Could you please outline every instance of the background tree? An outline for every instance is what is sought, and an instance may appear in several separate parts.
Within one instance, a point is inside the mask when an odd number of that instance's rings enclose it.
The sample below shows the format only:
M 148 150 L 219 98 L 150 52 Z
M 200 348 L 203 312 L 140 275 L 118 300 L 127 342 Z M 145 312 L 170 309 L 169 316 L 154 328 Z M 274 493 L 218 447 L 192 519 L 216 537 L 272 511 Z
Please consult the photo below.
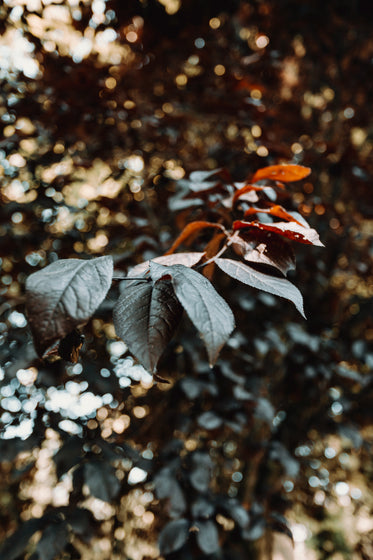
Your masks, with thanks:
M 371 464 L 372 328 L 371 309 L 371 204 L 369 194 L 372 166 L 371 91 L 365 86 L 371 67 L 370 5 L 364 2 L 229 2 L 155 2 L 8 2 L 1 7 L 1 167 L 1 365 L 1 535 L 4 543 L 0 558 L 158 558 L 157 539 L 165 558 L 270 558 L 274 548 L 280 555 L 278 535 L 293 530 L 298 556 L 306 539 L 318 558 L 371 558 Z M 264 166 L 288 161 L 312 168 L 312 176 L 291 186 L 293 204 L 318 232 L 327 248 L 297 250 L 297 272 L 291 278 L 304 295 L 307 324 L 289 303 L 232 282 L 218 273 L 213 282 L 234 310 L 237 327 L 214 370 L 210 370 L 202 343 L 186 320 L 159 362 L 159 375 L 171 383 L 157 383 L 127 355 L 125 345 L 116 338 L 110 316 L 119 292 L 119 281 L 85 329 L 86 336 L 79 363 L 42 362 L 36 357 L 25 315 L 25 278 L 57 259 L 113 255 L 116 270 L 125 274 L 131 266 L 165 253 L 188 221 L 201 219 L 206 206 L 183 207 L 179 180 L 198 170 L 227 169 L 236 183 Z M 211 232 L 207 231 L 193 243 L 205 246 Z

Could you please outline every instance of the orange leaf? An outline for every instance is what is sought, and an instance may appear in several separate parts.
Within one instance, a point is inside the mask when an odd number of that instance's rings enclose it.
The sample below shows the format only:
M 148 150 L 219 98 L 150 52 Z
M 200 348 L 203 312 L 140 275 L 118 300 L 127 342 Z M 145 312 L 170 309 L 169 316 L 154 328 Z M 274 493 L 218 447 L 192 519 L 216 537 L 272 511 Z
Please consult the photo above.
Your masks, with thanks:
M 185 227 L 168 251 L 164 254 L 167 255 L 173 253 L 180 244 L 181 244 L 192 235 L 197 233 L 202 230 L 208 228 L 218 228 L 225 232 L 225 228 L 221 224 L 203 221 L 195 221 L 186 225 Z
M 270 179 L 272 180 L 289 182 L 296 181 L 303 179 L 311 173 L 311 169 L 307 167 L 294 164 L 282 164 L 270 166 L 257 170 L 252 179 L 252 183 L 264 179 Z
M 246 217 L 253 214 L 262 213 L 273 215 L 281 219 L 285 220 L 289 222 L 294 222 L 298 224 L 303 227 L 303 225 L 290 214 L 280 205 L 275 205 L 270 208 L 266 209 L 252 207 L 245 211 L 244 216 Z
M 252 222 L 236 221 L 232 224 L 234 230 L 251 228 L 255 228 L 266 231 L 276 233 L 291 240 L 306 244 L 311 244 L 319 246 L 323 246 L 323 245 L 319 238 L 318 233 L 314 229 L 305 227 L 294 221 L 289 223 L 287 222 L 281 222 L 269 224 L 258 222 Z

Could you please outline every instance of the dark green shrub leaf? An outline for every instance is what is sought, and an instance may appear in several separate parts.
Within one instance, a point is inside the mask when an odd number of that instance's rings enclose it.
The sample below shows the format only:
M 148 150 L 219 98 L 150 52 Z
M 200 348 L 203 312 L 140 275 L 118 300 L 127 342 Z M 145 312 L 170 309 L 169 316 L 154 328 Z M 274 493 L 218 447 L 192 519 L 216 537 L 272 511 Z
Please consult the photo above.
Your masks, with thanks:
M 228 339 L 234 328 L 234 319 L 233 314 L 227 303 L 216 291 L 208 280 L 199 273 L 189 268 L 182 265 L 175 265 L 171 267 L 165 267 L 155 263 L 151 262 L 150 267 L 150 273 L 153 280 L 169 274 L 177 298 L 186 311 L 189 317 L 199 332 L 204 341 L 208 353 L 210 364 L 213 365 L 216 361 L 220 350 Z
M 211 519 L 206 521 L 197 521 L 196 526 L 198 530 L 196 534 L 196 539 L 200 550 L 206 554 L 212 554 L 216 552 L 219 548 L 219 537 L 217 528 L 215 523 Z
M 120 488 L 120 483 L 115 474 L 115 469 L 109 465 L 103 462 L 90 462 L 85 464 L 84 470 L 85 482 L 89 489 L 91 495 L 104 501 L 109 502 L 116 496 Z
M 164 527 L 159 536 L 159 543 L 160 553 L 163 555 L 167 555 L 176 551 L 183 547 L 186 542 L 187 542 L 189 534 L 189 521 L 183 518 L 182 519 L 174 520 L 170 522 Z
M 219 268 L 233 278 L 243 283 L 264 291 L 284 298 L 292 301 L 300 313 L 304 318 L 303 298 L 299 290 L 285 278 L 279 278 L 262 273 L 236 260 L 221 258 L 216 258 L 215 261 Z
M 127 345 L 130 351 L 148 371 L 154 372 L 158 361 L 166 346 L 173 335 L 182 315 L 182 308 L 169 281 L 162 280 L 154 284 L 150 282 L 133 281 L 125 288 L 124 292 L 120 297 L 114 309 L 114 324 L 117 334 Z
M 26 282 L 26 308 L 36 348 L 40 356 L 55 342 L 70 333 L 74 328 L 87 322 L 104 299 L 111 285 L 113 272 L 113 262 L 111 256 L 104 256 L 89 260 L 69 259 L 61 259 L 30 275 Z

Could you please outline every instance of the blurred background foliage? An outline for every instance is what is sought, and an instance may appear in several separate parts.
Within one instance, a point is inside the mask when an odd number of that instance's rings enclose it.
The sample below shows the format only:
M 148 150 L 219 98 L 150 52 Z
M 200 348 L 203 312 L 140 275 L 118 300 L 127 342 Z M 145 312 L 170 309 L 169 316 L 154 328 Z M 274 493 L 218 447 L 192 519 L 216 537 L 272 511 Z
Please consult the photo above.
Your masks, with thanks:
M 0 522 L 0 560 L 65 558 L 148 560 L 159 557 L 158 540 L 165 559 L 292 559 L 365 560 L 373 558 L 372 483 L 372 390 L 373 386 L 372 257 L 373 89 L 367 86 L 373 63 L 372 6 L 366 1 L 183 0 L 4 0 L 0 8 L 0 77 L 1 83 L 0 198 L 1 303 L 0 308 Z M 192 171 L 226 167 L 238 181 L 265 164 L 297 162 L 312 167 L 310 179 L 292 186 L 292 197 L 312 226 L 319 231 L 326 248 L 302 247 L 297 250 L 298 267 L 292 278 L 304 294 L 307 323 L 284 301 L 216 277 L 217 287 L 236 313 L 237 328 L 216 367 L 210 371 L 201 343 L 186 320 L 161 362 L 160 372 L 171 384 L 158 384 L 126 354 L 126 346 L 116 338 L 110 316 L 119 289 L 116 281 L 106 302 L 85 329 L 86 340 L 79 364 L 43 363 L 36 359 L 24 311 L 24 285 L 26 276 L 59 258 L 86 258 L 112 253 L 118 272 L 167 250 L 189 215 L 170 211 L 167 202 L 178 189 L 177 182 Z

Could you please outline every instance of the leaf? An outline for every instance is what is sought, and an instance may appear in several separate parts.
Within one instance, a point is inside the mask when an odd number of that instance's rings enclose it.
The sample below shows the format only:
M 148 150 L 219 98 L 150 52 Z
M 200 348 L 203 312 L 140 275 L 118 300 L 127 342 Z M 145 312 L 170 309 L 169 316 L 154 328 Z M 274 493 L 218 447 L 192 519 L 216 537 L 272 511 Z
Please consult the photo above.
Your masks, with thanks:
M 231 238 L 232 242 L 232 246 L 236 253 L 241 256 L 247 261 L 272 266 L 276 268 L 286 275 L 289 270 L 295 269 L 295 257 L 293 249 L 287 241 L 274 234 L 254 229 L 256 230 L 238 230 Z
M 76 465 L 80 463 L 82 457 L 84 452 L 82 448 L 82 441 L 80 437 L 74 436 L 70 436 L 70 437 L 55 454 L 53 457 L 53 460 L 56 466 L 57 475 L 58 479 Z
M 208 490 L 210 485 L 212 473 L 212 462 L 210 457 L 207 453 L 197 452 L 193 454 L 192 461 L 193 465 L 191 469 L 190 478 L 190 483 L 194 489 L 201 493 L 206 493 Z
M 218 416 L 215 412 L 211 411 L 206 411 L 199 416 L 197 421 L 200 427 L 201 427 L 207 430 L 214 430 L 220 427 L 223 423 L 223 422 L 220 416 Z
M 246 217 L 250 215 L 262 213 L 267 213 L 265 214 L 273 215 L 289 222 L 294 222 L 298 224 L 303 227 L 303 225 L 298 221 L 281 206 L 279 205 L 274 205 L 269 208 L 262 208 L 252 207 L 245 211 L 244 216 Z
M 40 356 L 55 342 L 69 334 L 74 328 L 87 322 L 104 299 L 111 285 L 113 272 L 113 262 L 111 256 L 104 256 L 89 260 L 69 259 L 61 259 L 30 275 L 26 282 L 26 308 L 36 348 Z
M 199 518 L 206 519 L 210 517 L 214 514 L 215 508 L 213 504 L 205 498 L 198 497 L 191 507 L 191 513 L 194 518 Z
M 69 539 L 69 530 L 66 522 L 61 522 L 63 523 L 49 525 L 45 530 L 36 546 L 36 550 L 39 560 L 52 560 L 58 556 L 64 549 Z
M 42 528 L 45 522 L 40 518 L 36 519 L 31 519 L 25 522 L 11 535 L 4 541 L 0 550 L 0 560 L 14 560 L 20 557 L 27 546 L 30 539 L 34 533 Z
M 228 339 L 234 328 L 234 319 L 233 314 L 227 303 L 216 291 L 212 285 L 207 279 L 197 272 L 182 265 L 175 265 L 171 267 L 164 267 L 151 261 L 150 268 L 150 272 L 153 280 L 169 274 L 177 298 L 187 313 L 192 322 L 199 332 L 204 341 L 211 366 L 216 362 L 219 352 Z
M 84 474 L 85 482 L 89 489 L 91 495 L 106 502 L 110 502 L 117 494 L 120 488 L 120 483 L 115 474 L 115 469 L 109 464 L 97 461 L 93 461 L 85 464 L 84 469 Z
M 158 361 L 165 348 L 173 335 L 182 315 L 182 308 L 169 281 L 162 280 L 154 284 L 150 282 L 133 281 L 125 289 L 116 304 L 113 313 L 114 324 L 117 335 L 126 343 L 130 351 L 148 371 L 154 372 Z
M 226 500 L 225 499 L 222 505 L 225 510 L 232 519 L 242 528 L 247 527 L 250 521 L 250 516 L 246 509 L 241 505 L 237 499 L 233 498 L 230 498 Z
M 234 194 L 232 202 L 234 202 L 248 193 L 255 192 L 262 192 L 266 194 L 270 200 L 273 200 L 273 194 L 276 200 L 276 191 L 272 187 L 262 186 L 258 186 L 250 184 L 246 184 L 238 189 Z M 251 200 L 257 202 L 258 197 Z
M 183 264 L 184 266 L 191 267 L 198 263 L 201 260 L 205 253 L 203 252 L 183 252 L 181 253 L 169 254 L 152 259 L 152 261 L 162 265 L 169 266 L 176 264 Z M 149 271 L 150 263 L 150 259 L 139 264 L 134 267 L 128 272 L 127 276 L 131 277 L 135 277 L 139 276 L 144 275 Z
M 219 537 L 217 528 L 215 523 L 211 519 L 206 521 L 196 521 L 195 524 L 198 530 L 196 536 L 197 543 L 201 551 L 207 554 L 213 554 L 219 550 Z
M 90 539 L 94 536 L 95 528 L 95 522 L 93 514 L 88 510 L 84 508 L 78 507 L 74 507 L 69 513 L 67 520 L 68 523 L 71 527 L 74 534 L 79 536 L 84 542 L 88 543 Z
M 307 167 L 294 164 L 282 164 L 270 166 L 257 170 L 251 180 L 253 182 L 255 182 L 264 179 L 268 179 L 289 182 L 297 181 L 305 178 L 311 173 L 311 169 Z
M 189 178 L 191 182 L 195 182 L 200 183 L 198 182 L 203 182 L 207 179 L 215 175 L 216 175 L 222 171 L 222 168 L 218 168 L 213 170 L 207 171 L 195 171 L 191 173 L 190 174 Z
M 161 555 L 167 555 L 172 553 L 182 548 L 188 539 L 190 522 L 186 519 L 182 518 L 176 520 L 170 521 L 162 530 L 159 536 L 159 542 L 158 542 Z
M 294 221 L 292 222 L 279 222 L 270 224 L 259 222 L 246 222 L 237 220 L 233 224 L 233 230 L 254 228 L 275 233 L 294 241 L 306 244 L 311 244 L 317 246 L 324 246 L 322 242 L 320 241 L 319 236 L 315 229 L 305 227 Z
M 224 228 L 221 224 L 204 221 L 195 221 L 186 225 L 183 230 L 166 253 L 166 255 L 173 253 L 180 244 L 181 244 L 192 235 L 197 233 L 204 229 L 211 228 L 216 228 L 220 229 L 224 232 Z
M 220 258 L 216 258 L 215 261 L 219 268 L 233 278 L 243 283 L 264 291 L 284 298 L 292 301 L 303 317 L 305 317 L 303 307 L 303 299 L 299 290 L 286 279 L 274 277 L 260 272 L 246 265 L 241 262 L 230 259 Z

